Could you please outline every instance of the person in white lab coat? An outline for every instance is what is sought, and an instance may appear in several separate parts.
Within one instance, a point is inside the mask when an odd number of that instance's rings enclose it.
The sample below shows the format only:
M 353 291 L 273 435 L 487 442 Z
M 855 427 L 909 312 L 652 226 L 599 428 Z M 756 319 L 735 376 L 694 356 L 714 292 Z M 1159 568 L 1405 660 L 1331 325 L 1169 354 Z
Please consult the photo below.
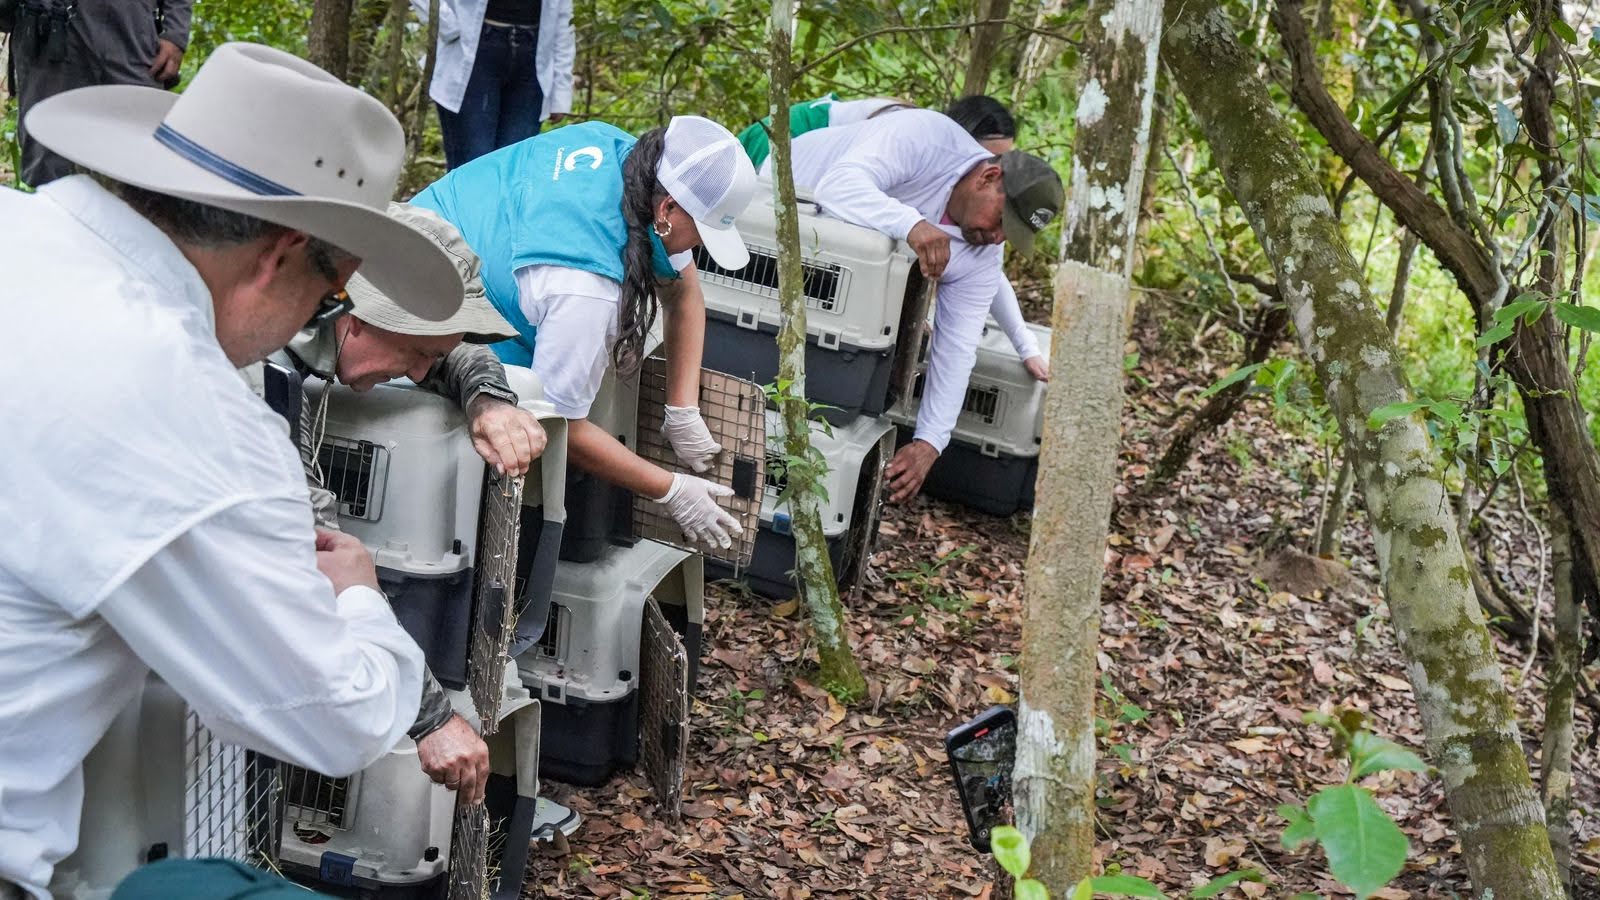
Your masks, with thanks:
M 261 45 L 228 43 L 214 51 L 182 95 L 130 85 L 90 86 L 44 99 L 28 113 L 32 137 L 93 174 L 60 178 L 32 195 L 0 188 L 0 266 L 7 274 L 0 300 L 17 341 L 7 350 L 11 392 L 0 408 L 0 427 L 15 443 L 0 471 L 0 518 L 16 532 L 0 549 L 0 894 L 50 900 L 55 866 L 76 848 L 85 804 L 83 762 L 120 713 L 141 701 L 148 673 L 159 675 L 221 740 L 337 777 L 363 768 L 399 744 L 418 715 L 424 658 L 379 591 L 372 558 L 355 537 L 314 529 L 300 460 L 278 417 L 235 372 L 266 357 L 305 326 L 347 309 L 335 298 L 357 266 L 397 304 L 428 321 L 448 318 L 462 304 L 463 280 L 439 244 L 385 215 L 405 154 L 404 131 L 384 105 L 297 57 Z M 172 891 L 163 900 L 197 897 L 195 892 Z
M 453 169 L 487 153 L 539 133 L 544 121 L 559 123 L 572 109 L 575 33 L 572 21 L 572 0 L 439 0 L 439 27 L 436 65 L 428 96 L 437 104 L 448 169 Z M 429 14 L 429 0 L 412 0 L 412 6 L 425 22 Z
M 902 110 L 919 108 L 904 101 L 892 98 L 871 98 L 846 102 L 830 94 L 826 97 L 792 106 L 790 115 L 791 137 L 796 138 L 816 129 L 851 125 Z M 1017 130 L 1015 119 L 1002 103 L 986 95 L 969 95 L 955 101 L 943 112 L 971 135 L 984 148 L 997 155 L 1005 154 L 1015 149 Z M 1022 314 L 1015 290 L 1003 271 L 989 312 L 1011 342 L 1024 369 L 1037 381 L 1049 381 L 1049 364 Z M 769 116 L 745 129 L 739 136 L 741 144 L 764 177 L 770 178 L 769 148 L 767 128 L 771 121 Z
M 948 443 L 960 410 L 988 313 L 1005 279 L 1000 263 L 1001 244 L 1007 241 L 1027 252 L 1035 234 L 1056 216 L 1065 198 L 1059 178 L 1043 160 L 1015 151 L 996 156 L 946 114 L 915 108 L 873 118 L 856 124 L 813 130 L 794 141 L 794 177 L 797 188 L 807 190 L 825 213 L 906 241 L 916 253 L 924 276 L 940 279 L 924 391 L 913 440 L 898 450 L 887 471 L 892 502 L 906 502 L 918 495 L 929 470 Z

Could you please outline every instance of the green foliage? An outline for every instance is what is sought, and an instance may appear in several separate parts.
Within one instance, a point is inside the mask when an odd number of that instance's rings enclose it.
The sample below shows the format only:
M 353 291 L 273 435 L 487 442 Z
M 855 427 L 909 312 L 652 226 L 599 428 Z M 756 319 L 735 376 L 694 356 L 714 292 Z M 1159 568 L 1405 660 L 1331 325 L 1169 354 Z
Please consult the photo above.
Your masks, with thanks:
M 1375 735 L 1364 727 L 1365 717 L 1356 710 L 1343 710 L 1337 716 L 1311 710 L 1302 717 L 1307 723 L 1325 726 L 1334 732 L 1336 752 L 1345 754 L 1349 767 L 1346 783 L 1320 788 L 1303 807 L 1285 804 L 1276 811 L 1288 822 L 1281 838 L 1284 847 L 1293 852 L 1314 841 L 1322 847 L 1332 876 L 1361 897 L 1369 896 L 1388 884 L 1403 868 L 1409 846 L 1407 838 L 1366 788 L 1354 783 L 1363 777 L 1383 771 L 1428 771 L 1428 767 L 1415 753 L 1390 740 Z
M 1318 839 L 1328 859 L 1331 874 L 1361 897 L 1371 896 L 1402 871 L 1409 842 L 1386 812 L 1379 807 L 1367 789 L 1348 784 L 1324 788 L 1316 793 L 1306 805 Z

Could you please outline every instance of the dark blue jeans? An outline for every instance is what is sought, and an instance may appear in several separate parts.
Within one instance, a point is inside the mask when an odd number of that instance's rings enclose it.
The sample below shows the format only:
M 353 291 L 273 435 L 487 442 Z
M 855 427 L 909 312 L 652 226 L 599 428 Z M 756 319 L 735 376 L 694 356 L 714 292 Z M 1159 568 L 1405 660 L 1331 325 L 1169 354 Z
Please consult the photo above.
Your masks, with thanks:
M 537 29 L 517 26 L 505 27 L 485 24 L 482 29 L 473 67 L 459 111 L 454 114 L 440 105 L 438 109 L 448 169 L 454 169 L 482 155 L 539 133 L 543 96 L 536 71 Z

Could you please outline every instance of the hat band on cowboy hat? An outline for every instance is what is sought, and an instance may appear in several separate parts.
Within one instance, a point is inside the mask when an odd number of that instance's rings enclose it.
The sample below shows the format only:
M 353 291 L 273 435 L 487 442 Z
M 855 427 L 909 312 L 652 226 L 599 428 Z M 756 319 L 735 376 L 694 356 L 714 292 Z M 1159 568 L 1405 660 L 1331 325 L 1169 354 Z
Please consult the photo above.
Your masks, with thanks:
M 135 187 L 247 215 L 319 238 L 362 260 L 361 272 L 396 303 L 422 319 L 446 319 L 460 307 L 463 285 L 454 265 L 435 241 L 384 214 L 405 157 L 404 132 L 382 103 L 295 56 L 262 45 L 234 42 L 217 47 L 181 96 L 148 86 L 108 85 L 79 88 L 42 100 L 30 110 L 24 122 L 31 138 L 84 168 Z

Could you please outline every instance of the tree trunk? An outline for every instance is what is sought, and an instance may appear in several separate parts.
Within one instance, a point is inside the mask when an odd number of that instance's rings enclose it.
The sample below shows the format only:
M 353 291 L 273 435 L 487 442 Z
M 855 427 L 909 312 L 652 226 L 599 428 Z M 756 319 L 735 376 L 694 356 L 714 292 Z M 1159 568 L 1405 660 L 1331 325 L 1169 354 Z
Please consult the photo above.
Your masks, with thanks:
M 1216 0 L 1172 4 L 1163 54 L 1210 145 L 1216 164 L 1273 264 L 1306 357 L 1312 361 L 1356 469 L 1372 525 L 1384 590 L 1418 703 L 1429 753 L 1439 772 L 1478 896 L 1509 900 L 1564 898 L 1539 800 L 1531 782 L 1510 697 L 1503 682 L 1494 647 L 1472 589 L 1455 519 L 1427 433 L 1417 415 L 1391 419 L 1377 432 L 1366 427 L 1373 410 L 1410 398 L 1395 346 L 1366 290 L 1361 272 L 1296 139 L 1235 36 L 1234 27 Z
M 1121 358 L 1139 200 L 1150 135 L 1162 0 L 1093 0 L 1089 6 L 1061 260 L 1054 282 L 1052 385 L 1046 399 L 1037 496 L 1026 573 L 1014 798 L 1018 827 L 1032 840 L 1032 872 L 1055 896 L 1069 896 L 1072 886 L 1092 872 L 1094 834 L 1096 656 L 1105 547 L 1115 485 L 1123 393 Z
M 428 119 L 428 113 L 431 103 L 428 93 L 436 66 L 440 7 L 440 0 L 430 0 L 426 30 L 426 53 L 423 72 L 412 124 L 411 145 L 412 164 L 420 156 Z
M 778 339 L 780 357 L 779 382 L 788 385 L 779 402 L 785 429 L 785 453 L 790 461 L 803 461 L 798 467 L 791 463 L 789 485 L 798 590 L 805 603 L 819 654 L 821 685 L 844 703 L 864 696 L 866 683 L 852 654 L 845 617 L 822 526 L 820 508 L 822 485 L 809 464 L 814 458 L 809 439 L 809 406 L 805 398 L 806 310 L 802 289 L 801 247 L 793 177 L 788 111 L 793 68 L 791 57 L 794 22 L 794 0 L 773 0 L 770 36 L 770 105 L 772 120 L 770 140 L 774 168 L 773 179 L 778 219 L 779 269 L 779 299 L 784 318 Z
M 995 58 L 1004 30 L 1004 23 L 991 21 L 1004 19 L 1009 16 L 1013 0 L 976 0 L 976 21 L 987 23 L 975 27 L 971 42 L 971 48 L 962 89 L 963 96 L 986 93 L 989 78 L 995 62 Z
M 338 78 L 347 81 L 349 72 L 349 45 L 351 25 L 352 0 L 316 0 L 313 7 L 308 36 L 308 55 L 311 62 Z
M 1017 79 L 1013 87 L 1013 103 L 1020 102 L 1022 95 L 1040 76 L 1060 51 L 1061 42 L 1036 31 L 1029 35 L 1020 54 Z M 1034 25 L 1036 29 L 1045 28 L 1050 21 L 1061 14 L 1066 6 L 1065 0 L 1042 0 L 1036 13 Z
M 1557 506 L 1552 506 L 1549 521 L 1551 527 L 1554 600 L 1553 634 L 1555 645 L 1548 674 L 1549 685 L 1542 739 L 1540 789 L 1553 851 L 1563 883 L 1570 888 L 1572 854 L 1569 815 L 1572 808 L 1572 762 L 1574 750 L 1574 703 L 1583 650 L 1582 608 L 1574 590 L 1572 555 L 1567 525 Z
M 1480 331 L 1488 328 L 1497 305 L 1509 292 L 1485 248 L 1418 185 L 1394 168 L 1346 117 L 1321 84 L 1297 0 L 1279 0 L 1273 16 L 1293 66 L 1292 97 L 1314 127 L 1406 228 L 1410 229 L 1454 277 L 1474 309 Z M 1568 517 L 1576 566 L 1580 567 L 1581 584 L 1593 584 L 1600 571 L 1600 456 L 1589 433 L 1559 323 L 1547 313 L 1530 326 L 1519 320 L 1504 360 L 1523 400 L 1531 436 L 1544 462 L 1549 494 Z M 1524 120 L 1536 149 L 1544 142 L 1553 159 L 1558 157 L 1547 130 L 1553 75 L 1530 75 L 1523 92 Z M 1560 38 L 1547 32 L 1545 41 L 1559 45 Z M 1551 5 L 1548 15 L 1559 15 L 1559 5 Z M 1442 183 L 1449 175 L 1442 170 L 1437 174 Z

